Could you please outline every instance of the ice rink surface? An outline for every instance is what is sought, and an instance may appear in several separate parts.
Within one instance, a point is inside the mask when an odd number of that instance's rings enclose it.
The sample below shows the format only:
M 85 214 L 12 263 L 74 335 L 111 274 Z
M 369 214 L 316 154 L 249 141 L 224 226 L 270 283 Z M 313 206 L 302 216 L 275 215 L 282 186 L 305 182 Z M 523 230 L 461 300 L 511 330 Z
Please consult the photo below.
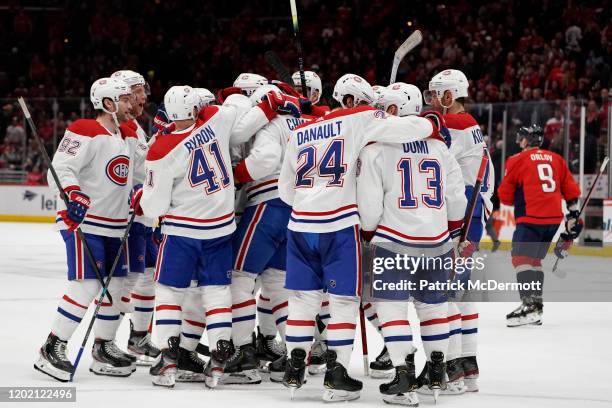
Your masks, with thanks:
M 516 307 L 516 303 L 483 303 L 479 305 L 480 320 L 479 339 L 480 392 L 458 396 L 441 396 L 438 407 L 555 407 L 612 407 L 612 383 L 610 379 L 612 332 L 612 303 L 545 303 L 544 324 L 540 327 L 506 328 L 504 315 Z M 33 369 L 38 349 L 46 339 L 57 305 L 66 285 L 64 244 L 60 236 L 50 224 L 0 223 L 0 315 L 3 323 L 0 341 L 0 386 L 62 386 L 70 384 L 59 383 Z M 173 390 L 154 388 L 151 384 L 147 368 L 140 367 L 130 378 L 99 377 L 89 373 L 91 338 L 72 385 L 77 386 L 77 405 L 85 407 L 224 407 L 312 407 L 322 404 L 322 377 L 310 377 L 291 403 L 287 389 L 264 379 L 261 385 L 245 386 L 220 386 L 215 390 L 206 390 L 203 384 L 178 384 Z M 350 374 L 365 381 L 360 400 L 350 402 L 351 406 L 384 406 L 377 388 L 381 381 L 363 378 L 360 340 L 356 340 Z M 610 259 L 577 257 L 565 259 L 564 267 L 572 270 L 569 276 L 575 276 L 584 262 L 610 263 Z M 382 341 L 373 328 L 368 324 L 370 358 L 374 358 L 382 347 Z M 82 324 L 69 344 L 69 356 L 73 361 L 84 334 L 86 324 Z M 118 344 L 125 349 L 129 325 L 124 321 L 120 329 Z M 434 406 L 433 398 L 420 395 L 420 406 Z M 423 357 L 421 350 L 417 355 L 417 372 L 422 367 Z M 416 339 L 415 345 L 419 347 L 417 324 L 413 327 Z M 75 406 L 74 403 L 57 403 L 52 406 Z M 18 407 L 31 406 L 35 403 L 18 403 Z M 550 258 L 544 264 L 550 271 Z M 90 314 L 82 321 L 89 322 Z

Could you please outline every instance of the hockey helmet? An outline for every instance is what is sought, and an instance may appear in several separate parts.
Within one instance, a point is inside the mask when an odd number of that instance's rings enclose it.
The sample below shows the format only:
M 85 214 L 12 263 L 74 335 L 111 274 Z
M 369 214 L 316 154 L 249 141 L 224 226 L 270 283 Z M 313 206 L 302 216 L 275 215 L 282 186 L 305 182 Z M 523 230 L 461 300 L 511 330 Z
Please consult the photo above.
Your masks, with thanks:
M 455 69 L 447 69 L 435 75 L 429 83 L 429 89 L 424 92 L 425 101 L 427 104 L 431 104 L 432 96 L 436 96 L 440 100 L 446 91 L 450 91 L 453 98 L 453 100 L 464 97 L 468 97 L 468 91 L 469 83 L 467 78 L 463 72 Z
M 246 96 L 250 96 L 257 88 L 268 83 L 268 80 L 264 77 L 260 75 L 251 73 L 241 73 L 236 79 L 232 85 L 241 89 Z
M 401 82 L 397 82 L 386 87 L 380 96 L 378 103 L 382 110 L 386 111 L 391 105 L 397 106 L 398 112 L 398 116 L 416 115 L 420 114 L 422 107 L 422 98 L 420 90 L 415 86 Z
M 200 107 L 200 109 L 207 106 L 214 104 L 215 100 L 215 96 L 212 93 L 212 92 L 205 88 L 193 88 L 196 93 L 200 99 L 199 109 Z
M 106 98 L 111 99 L 116 105 L 119 101 L 121 96 L 131 96 L 131 87 L 122 80 L 118 78 L 100 78 L 93 83 L 90 90 L 90 99 L 93 105 L 94 109 L 100 109 L 107 113 L 113 113 L 105 109 L 102 101 Z
M 166 93 L 164 97 L 164 105 L 169 120 L 174 121 L 180 120 L 195 119 L 194 112 L 194 108 L 199 109 L 200 103 L 200 98 L 197 93 L 191 86 L 183 85 L 179 86 L 172 86 Z
M 309 93 L 306 97 L 310 98 L 314 91 L 317 91 L 316 100 L 312 101 L 315 104 L 319 102 L 322 91 L 322 83 L 320 78 L 315 72 L 311 71 L 304 71 L 305 83 Z M 295 87 L 301 87 L 301 81 L 300 72 L 298 71 L 292 74 L 292 80 Z
M 150 88 L 148 84 L 142 75 L 134 71 L 130 70 L 121 70 L 114 72 L 111 76 L 111 78 L 117 78 L 121 79 L 131 87 L 135 86 L 142 85 L 145 91 L 146 95 L 150 95 Z
M 535 147 L 540 147 L 544 140 L 544 135 L 543 131 L 541 127 L 535 124 L 527 127 L 520 127 L 517 133 L 516 143 L 519 145 L 522 139 L 527 139 L 528 146 Z
M 354 74 L 346 74 L 339 78 L 334 87 L 333 94 L 333 98 L 344 108 L 346 108 L 344 101 L 346 96 L 352 96 L 354 101 L 355 106 L 364 103 L 368 105 L 373 105 L 375 101 L 375 95 L 370 84 L 363 78 Z

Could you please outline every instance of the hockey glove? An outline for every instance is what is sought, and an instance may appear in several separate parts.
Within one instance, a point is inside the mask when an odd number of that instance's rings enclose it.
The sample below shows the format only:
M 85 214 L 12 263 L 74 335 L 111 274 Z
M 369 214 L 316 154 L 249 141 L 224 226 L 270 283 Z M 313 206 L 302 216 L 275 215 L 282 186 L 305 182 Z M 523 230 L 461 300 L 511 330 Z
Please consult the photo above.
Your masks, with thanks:
M 223 89 L 222 89 L 217 92 L 217 100 L 219 104 L 223 104 L 223 103 L 227 97 L 233 94 L 242 94 L 242 92 L 241 88 L 237 87 L 228 87 Z
M 463 258 L 468 258 L 472 256 L 476 249 L 476 245 L 472 242 L 468 240 L 465 241 L 457 243 L 456 251 L 459 256 Z
M 571 239 L 576 239 L 580 234 L 584 226 L 583 220 L 579 218 L 579 211 L 575 209 L 570 211 L 566 216 L 565 227 L 567 233 Z
M 299 98 L 300 110 L 303 114 L 307 114 L 308 115 L 312 114 L 312 110 L 313 106 L 311 101 L 307 99 L 301 98 Z
M 140 201 L 142 197 L 143 192 L 143 188 L 142 184 L 136 184 L 133 188 L 130 194 L 129 203 L 132 210 L 139 216 L 143 216 L 143 211 L 140 205 Z
M 298 98 L 302 97 L 300 93 L 297 91 L 290 85 L 282 81 L 278 80 L 269 80 L 268 83 L 276 86 L 284 93 L 295 97 Z
M 272 110 L 280 114 L 288 114 L 299 119 L 300 115 L 300 111 L 298 105 L 294 102 L 290 100 L 288 96 L 274 91 L 271 91 L 266 94 L 265 99 Z
M 68 231 L 72 232 L 78 228 L 78 227 L 83 221 L 91 203 L 88 195 L 77 189 L 67 191 L 69 203 L 66 209 L 59 212 L 62 219 L 68 227 Z
M 422 112 L 420 116 L 429 119 L 432 123 L 434 127 L 438 132 L 449 149 L 451 145 L 451 136 L 449 131 L 446 126 L 445 121 L 442 115 L 438 112 L 429 110 L 429 111 Z
M 573 244 L 573 240 L 569 234 L 565 233 L 561 233 L 559 239 L 556 244 L 554 249 L 554 253 L 558 258 L 563 259 L 567 257 L 570 249 Z

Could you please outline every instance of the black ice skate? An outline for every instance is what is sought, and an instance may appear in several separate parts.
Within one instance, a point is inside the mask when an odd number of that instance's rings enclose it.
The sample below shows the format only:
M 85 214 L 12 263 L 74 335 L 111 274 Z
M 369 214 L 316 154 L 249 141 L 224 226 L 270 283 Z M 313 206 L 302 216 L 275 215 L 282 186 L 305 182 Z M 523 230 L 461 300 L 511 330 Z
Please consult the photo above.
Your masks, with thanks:
M 323 341 L 318 340 L 313 343 L 308 361 L 308 373 L 311 375 L 316 375 L 324 373 L 326 370 L 326 355 L 327 347 Z
M 417 394 L 415 392 L 418 387 L 418 383 L 415 376 L 414 354 L 411 354 L 406 357 L 406 364 L 401 366 L 395 367 L 395 377 L 391 382 L 382 384 L 378 387 L 383 396 L 383 402 L 390 404 L 403 405 L 417 407 L 419 403 Z
M 380 353 L 373 362 L 370 363 L 370 371 L 371 369 L 370 377 L 380 379 L 387 378 L 392 378 L 394 374 L 394 368 L 389 356 L 386 346 L 385 346 Z
M 425 367 L 417 379 L 419 387 L 418 392 L 424 394 L 433 394 L 435 402 L 442 391 L 446 390 L 447 386 L 446 381 L 446 365 L 444 362 L 444 354 L 439 351 L 432 351 L 430 361 L 426 362 Z
M 284 386 L 290 389 L 291 399 L 293 399 L 296 390 L 300 388 L 305 382 L 305 378 L 306 354 L 305 350 L 297 348 L 291 351 L 291 356 L 286 362 L 286 370 L 282 382 Z
M 462 394 L 466 392 L 465 379 L 465 374 L 463 368 L 463 358 L 460 357 L 449 361 L 446 364 L 447 381 L 447 385 L 446 389 L 442 390 L 440 394 L 447 395 L 458 395 Z
M 341 364 L 337 362 L 337 356 L 336 352 L 332 350 L 327 350 L 327 369 L 324 380 L 325 391 L 322 399 L 327 402 L 347 401 L 356 399 L 360 397 L 360 390 L 364 387 L 361 381 L 354 379 L 349 376 L 345 367 Z
M 234 353 L 234 345 L 228 340 L 221 340 L 223 339 L 217 341 L 217 350 L 211 350 L 211 356 L 204 370 L 205 378 L 205 383 L 208 388 L 215 388 L 223 375 L 225 367 L 228 361 Z
M 526 297 L 520 306 L 506 316 L 507 322 L 507 327 L 515 327 L 527 325 L 542 325 L 543 304 L 541 298 Z
M 113 340 L 108 340 L 96 339 L 92 348 L 92 353 L 93 361 L 90 367 L 90 371 L 96 374 L 101 375 L 124 377 L 130 376 L 135 369 L 131 360 L 124 357 L 124 356 L 116 346 Z
M 176 382 L 205 382 L 205 378 L 204 371 L 206 363 L 201 359 L 199 357 L 197 351 L 189 351 L 179 346 L 178 352 L 177 367 Z
M 39 352 L 39 358 L 34 364 L 34 368 L 46 374 L 59 381 L 65 382 L 69 381 L 74 368 L 66 355 L 67 342 L 60 340 L 57 336 L 52 333 L 50 333 L 46 341 L 40 349 Z
M 268 368 L 270 376 L 270 381 L 279 383 L 283 382 L 284 377 L 286 369 L 287 362 L 287 358 L 286 354 L 281 357 L 273 362 L 269 363 Z
M 137 365 L 148 366 L 152 365 L 155 360 L 159 355 L 161 351 L 153 344 L 150 337 L 150 333 L 147 331 L 134 331 L 132 322 L 130 320 L 130 335 L 128 341 L 128 352 L 137 359 L 136 362 Z
M 286 353 L 286 351 L 282 345 L 277 341 L 276 336 L 265 336 L 258 331 L 256 339 L 256 356 L 259 362 L 262 371 L 266 372 L 267 368 L 266 367 L 268 363 L 275 361 Z
M 257 384 L 261 383 L 261 378 L 258 371 L 259 363 L 255 347 L 251 344 L 246 344 L 237 349 L 228 361 L 224 369 L 224 374 L 221 381 L 222 384 Z
M 465 374 L 465 384 L 467 392 L 476 392 L 479 390 L 477 380 L 479 377 L 479 370 L 477 362 L 476 356 L 471 356 L 469 357 L 464 357 L 460 360 L 462 360 L 463 369 Z
M 168 338 L 168 348 L 162 349 L 158 360 L 156 364 L 150 368 L 149 373 L 153 376 L 152 381 L 154 385 L 167 387 L 171 388 L 174 387 L 176 380 L 179 343 L 179 338 L 175 336 Z

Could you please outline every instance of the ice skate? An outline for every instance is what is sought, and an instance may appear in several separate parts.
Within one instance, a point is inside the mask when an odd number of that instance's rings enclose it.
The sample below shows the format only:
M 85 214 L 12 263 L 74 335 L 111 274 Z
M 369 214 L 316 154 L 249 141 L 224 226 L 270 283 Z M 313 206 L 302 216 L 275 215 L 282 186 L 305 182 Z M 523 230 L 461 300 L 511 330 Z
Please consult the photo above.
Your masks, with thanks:
M 175 384 L 177 371 L 178 349 L 179 338 L 175 336 L 168 338 L 168 348 L 162 349 L 156 364 L 150 368 L 149 373 L 153 376 L 152 381 L 153 385 L 172 388 Z
M 116 354 L 121 356 L 124 359 L 130 361 L 131 365 L 132 372 L 136 372 L 136 365 L 137 357 L 120 349 L 116 344 L 116 340 L 112 340 L 108 345 L 108 346 L 112 352 Z
M 286 362 L 286 367 L 284 376 L 282 382 L 284 386 L 290 389 L 291 399 L 293 399 L 295 391 L 301 387 L 305 382 L 305 366 L 306 352 L 302 349 L 293 349 L 290 358 Z
M 285 374 L 287 361 L 287 356 L 283 354 L 283 356 L 276 360 L 268 364 L 268 370 L 270 377 L 270 381 L 275 382 L 282 382 Z
M 221 381 L 222 384 L 257 384 L 261 383 L 261 377 L 258 371 L 259 364 L 259 360 L 257 359 L 255 347 L 251 344 L 246 344 L 237 349 L 227 363 L 224 369 L 224 374 Z
M 177 367 L 176 382 L 205 382 L 204 370 L 206 363 L 201 359 L 199 357 L 197 351 L 189 351 L 183 348 L 179 347 L 178 352 Z
M 205 383 L 208 388 L 215 388 L 223 375 L 225 367 L 228 361 L 234 353 L 234 345 L 228 340 L 218 340 L 216 350 L 211 350 L 211 356 L 204 370 L 205 378 Z
M 447 386 L 445 390 L 441 390 L 440 394 L 445 395 L 459 395 L 465 393 L 466 389 L 465 382 L 465 376 L 462 363 L 463 359 L 462 358 L 459 358 L 448 361 L 446 364 L 447 382 Z
M 394 368 L 389 356 L 386 346 L 385 346 L 380 353 L 373 362 L 370 363 L 370 374 L 371 378 L 380 379 L 392 378 L 394 374 Z
M 132 361 L 124 357 L 123 354 L 118 351 L 118 349 L 112 340 L 108 340 L 96 339 L 92 348 L 92 353 L 93 361 L 90 367 L 90 371 L 98 375 L 102 375 L 122 377 L 126 377 L 132 374 L 135 369 L 133 366 Z
M 128 352 L 132 354 L 132 356 L 136 357 L 136 365 L 145 366 L 151 366 L 155 360 L 159 355 L 161 351 L 153 344 L 150 337 L 150 333 L 147 331 L 138 332 L 133 330 L 133 324 L 130 320 L 130 335 L 128 341 Z
M 543 305 L 541 299 L 533 298 L 529 297 L 524 299 L 522 304 L 509 314 L 506 316 L 507 322 L 507 327 L 515 327 L 527 325 L 541 325 L 542 323 Z
M 326 361 L 325 354 L 326 356 L 327 347 L 323 341 L 318 340 L 313 343 L 310 354 L 309 358 L 308 367 L 308 373 L 311 375 L 318 375 L 324 373 L 326 369 Z
M 39 358 L 34 364 L 35 369 L 42 372 L 59 381 L 66 382 L 70 380 L 71 375 L 74 370 L 73 366 L 66 356 L 66 352 L 67 342 L 60 340 L 57 336 L 52 333 L 50 333 L 46 341 L 40 349 L 39 352 Z
M 256 356 L 259 362 L 260 369 L 264 372 L 268 371 L 267 367 L 269 362 L 270 363 L 277 360 L 286 353 L 284 346 L 278 342 L 276 336 L 265 336 L 258 331 L 258 334 L 256 340 Z
M 425 367 L 417 379 L 419 389 L 416 391 L 421 394 L 426 394 L 433 395 L 435 402 L 442 391 L 447 389 L 446 376 L 446 365 L 444 362 L 444 353 L 437 351 L 432 351 L 430 361 L 426 362 Z
M 395 375 L 392 381 L 388 383 L 384 383 L 379 386 L 383 401 L 389 404 L 402 405 L 414 407 L 417 407 L 419 403 L 417 395 L 415 391 L 419 387 L 415 375 L 414 354 L 411 354 L 406 357 L 406 365 L 399 366 L 395 368 Z
M 479 378 L 479 370 L 477 362 L 476 356 L 471 356 L 462 358 L 462 363 L 465 374 L 465 383 L 467 392 L 475 392 L 479 391 L 477 379 Z
M 322 399 L 326 402 L 333 402 L 354 400 L 360 397 L 360 390 L 364 387 L 361 381 L 354 379 L 349 376 L 345 367 L 341 364 L 337 362 L 337 354 L 332 350 L 328 350 L 327 355 L 327 369 L 325 374 L 324 383 L 325 391 Z

